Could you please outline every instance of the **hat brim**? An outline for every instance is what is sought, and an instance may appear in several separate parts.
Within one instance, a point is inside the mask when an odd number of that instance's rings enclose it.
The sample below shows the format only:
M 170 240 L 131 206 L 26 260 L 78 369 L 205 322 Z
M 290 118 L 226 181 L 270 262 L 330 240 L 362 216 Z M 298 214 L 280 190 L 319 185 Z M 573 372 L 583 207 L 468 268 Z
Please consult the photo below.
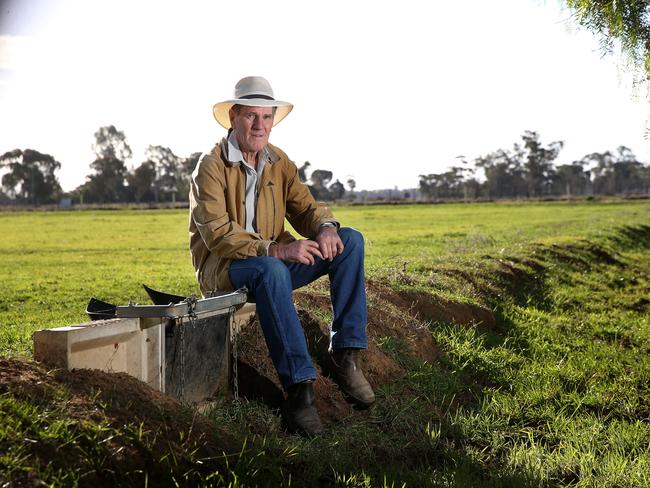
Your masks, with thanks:
M 213 106 L 213 115 L 217 122 L 223 127 L 227 129 L 231 128 L 229 113 L 230 108 L 235 105 L 239 105 L 259 107 L 277 107 L 274 118 L 273 127 L 281 121 L 290 113 L 293 108 L 292 104 L 283 101 L 253 98 L 255 99 L 240 99 L 230 100 L 218 103 Z

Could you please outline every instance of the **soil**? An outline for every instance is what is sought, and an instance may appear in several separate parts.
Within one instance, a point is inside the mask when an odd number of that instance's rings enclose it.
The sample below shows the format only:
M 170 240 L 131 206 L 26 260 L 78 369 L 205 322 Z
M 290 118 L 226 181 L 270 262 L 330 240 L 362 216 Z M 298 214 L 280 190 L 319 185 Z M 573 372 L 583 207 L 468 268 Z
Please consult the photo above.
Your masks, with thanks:
M 47 439 L 29 444 L 30 457 L 34 462 L 63 469 L 79 469 L 79 448 L 92 452 L 92 446 L 84 445 L 87 440 L 82 434 L 88 421 L 118 429 L 128 426 L 142 426 L 141 443 L 135 443 L 120 436 L 109 437 L 107 448 L 111 451 L 110 469 L 113 474 L 141 473 L 144 464 L 148 467 L 150 480 L 164 485 L 169 482 L 169 470 L 157 460 L 173 457 L 179 470 L 200 467 L 196 460 L 221 457 L 223 452 L 234 452 L 241 446 L 228 432 L 215 425 L 192 409 L 124 373 L 108 373 L 96 370 L 78 370 L 48 369 L 46 365 L 30 360 L 17 358 L 5 359 L 0 357 L 0 395 L 9 395 L 21 402 L 43 408 L 45 417 L 63 416 L 68 424 L 75 426 L 76 440 L 62 447 Z M 12 486 L 42 486 L 33 473 L 19 473 L 11 480 Z M 112 486 L 111 476 L 94 479 L 85 478 L 85 482 L 99 486 Z

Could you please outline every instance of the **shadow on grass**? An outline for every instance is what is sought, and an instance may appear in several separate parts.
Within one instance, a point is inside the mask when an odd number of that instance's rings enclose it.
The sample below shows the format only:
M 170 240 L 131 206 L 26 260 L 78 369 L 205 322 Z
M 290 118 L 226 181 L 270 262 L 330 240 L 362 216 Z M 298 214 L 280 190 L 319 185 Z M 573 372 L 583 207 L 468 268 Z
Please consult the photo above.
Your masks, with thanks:
M 650 248 L 650 225 L 639 225 L 637 226 L 625 226 L 621 228 L 608 238 L 617 248 L 625 249 L 644 248 Z

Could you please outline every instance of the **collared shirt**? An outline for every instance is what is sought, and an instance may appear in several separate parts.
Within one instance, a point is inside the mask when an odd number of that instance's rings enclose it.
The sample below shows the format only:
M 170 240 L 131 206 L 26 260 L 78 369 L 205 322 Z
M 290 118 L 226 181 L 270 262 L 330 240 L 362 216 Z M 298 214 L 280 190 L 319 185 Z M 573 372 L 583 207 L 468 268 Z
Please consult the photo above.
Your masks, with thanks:
M 266 165 L 270 160 L 270 153 L 266 146 L 261 150 L 258 156 L 257 169 L 253 168 L 245 161 L 234 132 L 231 132 L 227 140 L 228 147 L 227 152 L 227 156 L 230 163 L 242 165 L 246 173 L 246 187 L 245 196 L 246 218 L 246 230 L 253 233 L 257 232 L 255 218 L 256 202 L 257 192 L 259 181 Z

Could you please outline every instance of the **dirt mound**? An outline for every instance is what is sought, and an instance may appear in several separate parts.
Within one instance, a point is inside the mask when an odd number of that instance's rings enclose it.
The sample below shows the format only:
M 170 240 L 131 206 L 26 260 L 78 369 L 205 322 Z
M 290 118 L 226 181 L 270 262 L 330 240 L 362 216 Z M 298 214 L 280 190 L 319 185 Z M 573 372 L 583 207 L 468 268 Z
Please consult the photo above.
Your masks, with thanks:
M 250 400 L 257 400 L 275 408 L 279 408 L 284 398 L 283 390 L 273 364 L 258 320 L 256 318 L 243 328 L 237 339 L 237 379 L 239 395 Z M 322 352 L 321 345 L 325 343 L 320 336 L 314 337 L 314 321 L 301 313 L 302 324 L 305 329 L 311 351 L 316 358 L 317 380 L 314 385 L 316 396 L 316 405 L 323 421 L 327 424 L 347 416 L 351 413 L 351 409 L 335 384 L 323 371 L 318 353 Z
M 173 398 L 151 388 L 125 373 L 106 373 L 95 370 L 82 369 L 73 371 L 57 370 L 53 373 L 55 380 L 67 388 L 78 399 L 90 399 L 107 407 L 102 413 L 114 425 L 138 424 L 144 422 L 150 430 L 165 438 L 177 437 L 180 432 L 186 432 L 190 437 L 190 443 L 203 444 L 204 454 L 212 456 L 220 453 L 225 449 L 236 446 L 227 432 L 221 430 L 206 418 Z
M 236 452 L 239 445 L 230 435 L 196 412 L 130 376 L 120 373 L 106 373 L 94 370 L 49 370 L 42 364 L 23 359 L 0 359 L 0 395 L 21 405 L 35 405 L 44 412 L 44 416 L 25 428 L 36 441 L 24 444 L 36 466 L 40 465 L 45 469 L 77 470 L 84 471 L 86 462 L 106 464 L 96 469 L 93 480 L 84 478 L 84 483 L 111 487 L 113 477 L 121 479 L 133 477 L 134 485 L 142 483 L 143 467 L 147 469 L 149 482 L 169 483 L 172 473 L 201 472 L 203 459 L 218 459 L 225 452 Z M 48 423 L 64 422 L 77 440 L 69 444 L 57 445 L 57 439 L 42 434 L 48 431 Z M 40 485 L 35 473 L 19 474 L 12 482 L 19 486 Z M 98 448 L 94 436 L 97 428 L 90 426 L 89 421 L 105 427 L 105 437 Z M 173 460 L 173 466 L 166 465 L 164 459 Z M 87 452 L 87 456 L 80 455 L 79 449 Z M 103 471 L 107 477 L 97 477 Z
M 494 315 L 488 310 L 475 305 L 445 301 L 424 293 L 400 292 L 370 280 L 367 284 L 369 348 L 362 355 L 362 366 L 370 382 L 375 388 L 395 380 L 405 374 L 405 366 L 399 362 L 406 356 L 415 360 L 433 363 L 438 361 L 441 353 L 433 340 L 429 327 L 431 321 L 446 321 L 474 327 L 491 328 L 495 325 Z M 331 377 L 331 365 L 328 351 L 329 343 L 329 326 L 332 317 L 328 280 L 324 279 L 294 294 L 298 312 L 318 374 L 318 379 L 315 385 L 317 407 L 325 424 L 334 422 L 351 414 L 351 409 Z M 237 362 L 239 395 L 246 398 L 261 401 L 275 408 L 279 408 L 283 399 L 283 391 L 273 365 L 258 320 L 254 319 L 242 329 L 237 339 Z

